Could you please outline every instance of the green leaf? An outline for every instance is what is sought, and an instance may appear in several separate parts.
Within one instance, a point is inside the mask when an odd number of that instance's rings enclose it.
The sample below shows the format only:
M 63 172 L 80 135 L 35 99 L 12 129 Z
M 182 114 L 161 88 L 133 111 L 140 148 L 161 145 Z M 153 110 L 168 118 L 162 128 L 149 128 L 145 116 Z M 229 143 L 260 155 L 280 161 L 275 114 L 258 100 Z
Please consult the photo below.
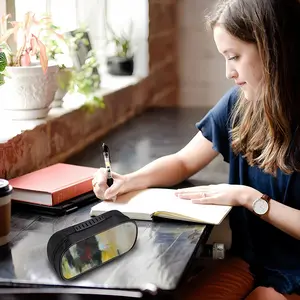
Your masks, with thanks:
M 4 76 L 3 74 L 0 74 L 0 86 L 4 84 L 5 83 Z
M 0 72 L 3 72 L 5 69 L 7 65 L 7 61 L 6 56 L 4 52 L 0 52 Z

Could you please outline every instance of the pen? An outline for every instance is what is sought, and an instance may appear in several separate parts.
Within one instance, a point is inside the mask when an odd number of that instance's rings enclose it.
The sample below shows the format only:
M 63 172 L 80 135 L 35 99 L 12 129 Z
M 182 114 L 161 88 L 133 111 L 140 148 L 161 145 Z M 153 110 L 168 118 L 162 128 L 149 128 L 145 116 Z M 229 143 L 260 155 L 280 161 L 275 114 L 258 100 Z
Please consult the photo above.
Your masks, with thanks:
M 110 187 L 113 183 L 113 179 L 112 175 L 111 166 L 110 154 L 108 146 L 104 143 L 102 144 L 103 154 L 105 165 L 107 172 L 107 185 Z

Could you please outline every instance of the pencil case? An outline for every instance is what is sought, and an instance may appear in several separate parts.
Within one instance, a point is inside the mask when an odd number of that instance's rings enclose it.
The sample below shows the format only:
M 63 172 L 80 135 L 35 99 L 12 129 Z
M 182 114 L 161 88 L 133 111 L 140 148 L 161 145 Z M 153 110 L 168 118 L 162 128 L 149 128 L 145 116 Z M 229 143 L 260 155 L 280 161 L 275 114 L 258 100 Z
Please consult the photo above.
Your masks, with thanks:
M 119 211 L 113 210 L 98 216 L 56 232 L 50 238 L 47 245 L 47 251 L 48 259 L 50 263 L 59 277 L 64 280 L 72 280 L 90 271 L 100 267 L 126 254 L 133 248 L 136 243 L 138 231 L 136 222 L 123 214 Z

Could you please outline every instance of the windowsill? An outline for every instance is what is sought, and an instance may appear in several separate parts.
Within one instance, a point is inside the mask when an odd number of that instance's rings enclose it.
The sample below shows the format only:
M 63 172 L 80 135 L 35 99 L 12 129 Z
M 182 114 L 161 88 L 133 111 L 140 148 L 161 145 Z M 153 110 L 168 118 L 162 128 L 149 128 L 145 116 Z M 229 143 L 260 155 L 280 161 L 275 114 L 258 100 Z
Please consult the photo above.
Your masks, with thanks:
M 78 109 L 84 104 L 84 97 L 81 95 L 67 94 L 64 98 L 62 107 L 55 108 L 51 108 L 46 119 L 27 120 L 12 120 L 7 117 L 3 111 L 0 111 L 0 124 L 1 128 L 0 135 L 0 143 L 4 143 L 19 134 L 26 130 L 31 130 L 40 124 L 44 124 L 51 120 Z M 137 84 L 143 77 L 131 76 L 114 76 L 107 74 L 101 74 L 101 90 L 99 90 L 99 94 L 102 96 L 109 94 L 129 86 Z

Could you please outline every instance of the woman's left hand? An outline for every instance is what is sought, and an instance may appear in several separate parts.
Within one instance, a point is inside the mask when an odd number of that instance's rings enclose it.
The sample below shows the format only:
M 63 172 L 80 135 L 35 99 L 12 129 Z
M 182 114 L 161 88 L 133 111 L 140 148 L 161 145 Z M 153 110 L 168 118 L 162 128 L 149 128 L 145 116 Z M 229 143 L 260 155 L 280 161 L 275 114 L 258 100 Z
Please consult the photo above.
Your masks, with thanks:
M 248 206 L 250 200 L 252 202 L 263 194 L 248 186 L 242 185 L 220 184 L 216 184 L 218 185 L 198 186 L 189 188 L 179 189 L 174 193 L 180 198 L 183 199 L 192 200 L 193 203 L 204 204 L 215 204 L 219 205 L 240 206 Z

